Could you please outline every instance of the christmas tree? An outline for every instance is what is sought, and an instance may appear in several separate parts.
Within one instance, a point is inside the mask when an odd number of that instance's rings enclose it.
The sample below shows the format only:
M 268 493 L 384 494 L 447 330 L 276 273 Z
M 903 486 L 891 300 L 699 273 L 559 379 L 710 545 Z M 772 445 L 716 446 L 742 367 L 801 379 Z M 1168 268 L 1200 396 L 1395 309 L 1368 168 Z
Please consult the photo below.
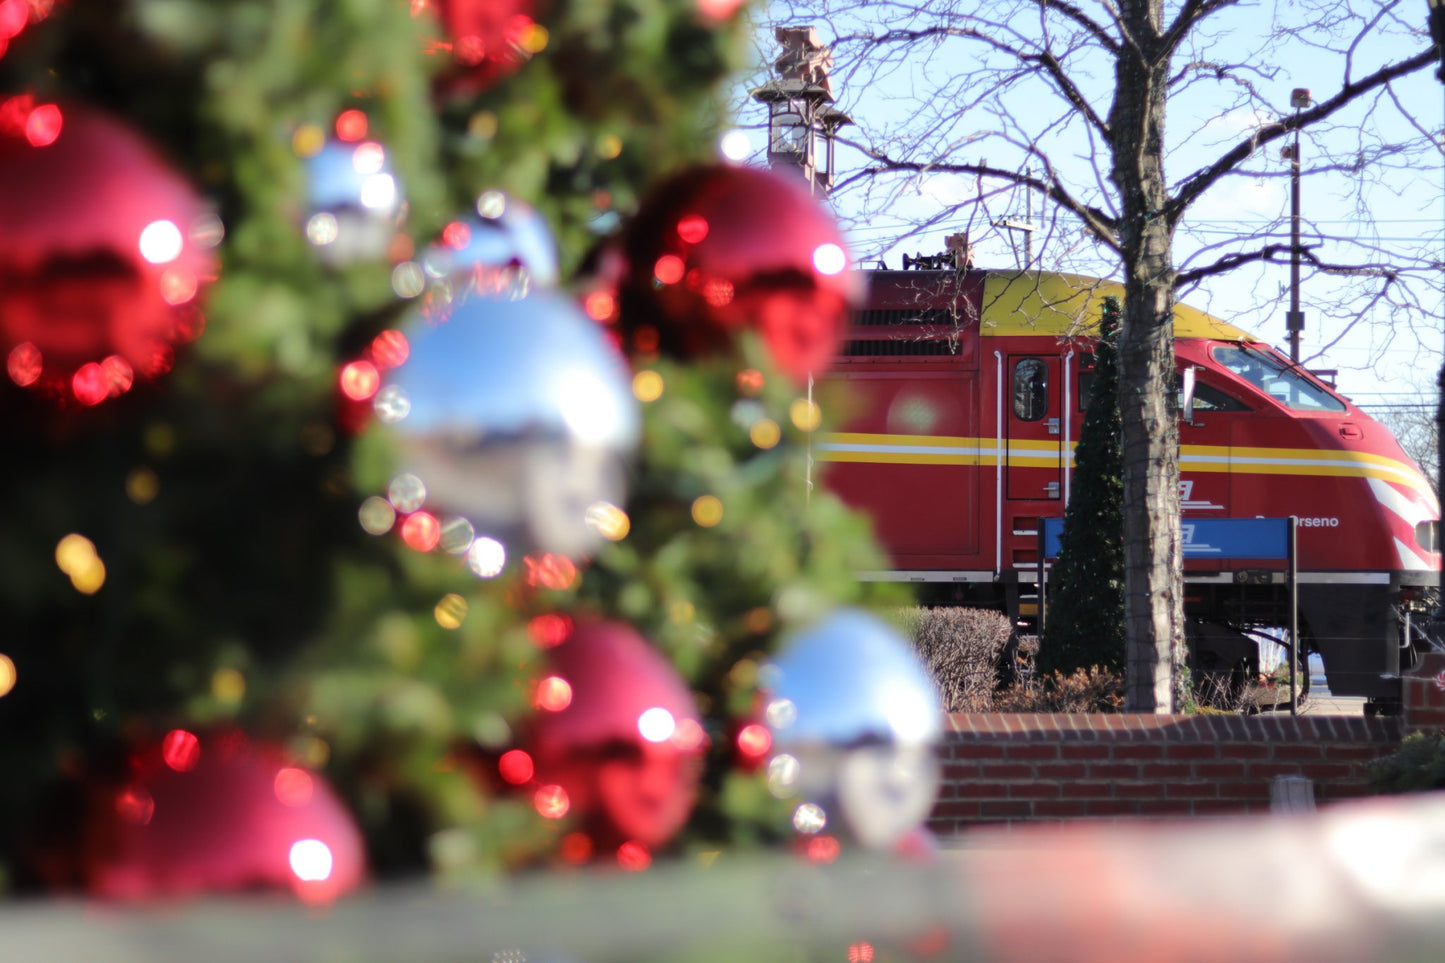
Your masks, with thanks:
M 565 4 L 526 0 L 113 0 L 82 3 L 6 0 L 0 12 L 0 337 L 4 337 L 0 672 L 1 888 L 135 895 L 266 883 L 272 870 L 219 852 L 137 863 L 115 840 L 189 806 L 172 844 L 260 793 L 325 841 L 349 818 L 359 827 L 360 853 L 332 840 L 325 875 L 487 874 L 522 867 L 600 862 L 640 869 L 652 858 L 783 840 L 790 816 L 755 765 L 768 751 L 758 717 L 759 669 L 787 634 L 842 606 L 898 602 L 852 573 L 882 567 L 866 524 L 808 481 L 808 441 L 825 417 L 808 398 L 806 372 L 832 344 L 855 297 L 809 204 L 718 161 L 724 86 L 741 61 L 744 26 L 737 3 L 679 0 Z M 667 777 L 633 825 L 588 796 L 611 762 Z M 662 759 L 609 728 L 636 703 L 670 708 L 657 742 L 676 751 Z M 175 772 L 206 777 L 205 791 L 176 788 Z
M 1119 301 L 1111 295 L 1103 300 L 1085 416 L 1074 453 L 1075 479 L 1066 513 L 1058 558 L 1051 574 L 1044 633 L 1036 662 L 1040 672 L 1067 674 L 1097 666 L 1122 674 L 1125 654 L 1123 580 L 1123 470 L 1118 391 L 1116 342 L 1120 311 Z

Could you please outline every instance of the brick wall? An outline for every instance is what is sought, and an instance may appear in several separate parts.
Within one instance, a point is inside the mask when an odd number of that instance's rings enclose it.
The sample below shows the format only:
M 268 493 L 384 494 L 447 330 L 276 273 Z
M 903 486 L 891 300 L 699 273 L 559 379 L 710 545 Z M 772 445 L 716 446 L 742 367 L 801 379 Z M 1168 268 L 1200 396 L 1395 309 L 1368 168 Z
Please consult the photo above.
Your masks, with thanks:
M 1212 815 L 1268 810 L 1276 776 L 1302 776 L 1312 780 L 1317 803 L 1365 795 L 1367 763 L 1395 750 L 1404 732 L 1417 728 L 1445 728 L 1445 654 L 1432 654 L 1405 682 L 1405 713 L 1392 718 L 1270 714 L 1256 716 L 978 713 L 952 715 L 943 746 L 944 783 L 928 824 L 937 835 L 947 836 L 978 825 L 1091 818 Z

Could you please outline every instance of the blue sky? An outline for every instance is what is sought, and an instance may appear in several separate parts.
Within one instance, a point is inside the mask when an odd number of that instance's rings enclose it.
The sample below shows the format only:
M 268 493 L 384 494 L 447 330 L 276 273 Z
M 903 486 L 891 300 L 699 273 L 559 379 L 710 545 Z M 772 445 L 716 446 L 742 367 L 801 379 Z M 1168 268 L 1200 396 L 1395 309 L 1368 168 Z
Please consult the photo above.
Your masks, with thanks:
M 1360 403 L 1432 402 L 1444 343 L 1440 273 L 1424 263 L 1439 260 L 1445 236 L 1441 153 L 1430 141 L 1445 116 L 1445 86 L 1423 70 L 1302 136 L 1302 238 L 1333 263 L 1415 264 L 1415 276 L 1382 299 L 1355 295 L 1347 305 L 1338 302 L 1349 280 L 1305 270 L 1301 286 L 1305 325 L 1300 358 L 1311 368 L 1338 369 L 1339 388 Z M 1167 174 L 1174 183 L 1264 123 L 1288 112 L 1292 88 L 1309 88 L 1317 101 L 1386 62 L 1424 50 L 1425 3 L 1304 2 L 1240 4 L 1215 21 L 1174 62 L 1227 62 L 1236 68 L 1225 83 L 1206 72 L 1170 99 Z M 1043 143 L 1062 180 L 1080 195 L 1097 189 L 1088 125 L 1040 87 L 1023 84 L 986 103 L 981 48 L 902 44 L 882 62 L 846 61 L 846 45 L 840 44 L 833 74 L 837 104 L 857 122 L 843 134 L 916 161 L 932 155 L 988 163 L 1015 170 L 1025 165 L 1018 143 Z M 999 188 L 969 177 L 935 174 L 840 191 L 833 200 L 856 253 L 866 264 L 881 256 L 894 268 L 904 253 L 937 253 L 947 234 L 967 227 L 977 246 L 981 266 L 1011 266 L 1022 235 L 989 226 L 1002 216 L 1024 218 L 1023 194 L 976 199 Z M 1176 263 L 1185 268 L 1248 235 L 1288 243 L 1289 169 L 1276 143 L 1260 148 L 1243 166 L 1200 197 L 1176 239 Z M 1286 351 L 1287 262 L 1250 267 L 1203 283 L 1183 299 L 1256 333 Z M 790 24 L 814 23 L 825 43 L 850 30 L 880 31 L 937 22 L 938 10 L 973 5 L 972 4 L 772 3 L 766 11 Z M 1047 244 L 1042 229 L 1033 235 L 1044 265 L 1100 275 L 1114 271 L 1097 249 L 1060 220 Z M 1003 37 L 1010 26 L 1037 34 L 1029 2 L 980 3 Z M 1081 56 L 1073 65 L 1103 114 L 1112 77 L 1102 58 Z M 762 109 L 749 104 L 738 118 L 758 153 L 764 145 Z M 843 146 L 838 161 L 843 178 L 865 162 L 862 154 Z M 774 57 L 777 48 L 767 27 L 759 30 L 759 59 Z M 953 203 L 965 205 L 912 237 L 908 232 Z M 1036 194 L 1032 204 L 1036 223 L 1053 217 Z

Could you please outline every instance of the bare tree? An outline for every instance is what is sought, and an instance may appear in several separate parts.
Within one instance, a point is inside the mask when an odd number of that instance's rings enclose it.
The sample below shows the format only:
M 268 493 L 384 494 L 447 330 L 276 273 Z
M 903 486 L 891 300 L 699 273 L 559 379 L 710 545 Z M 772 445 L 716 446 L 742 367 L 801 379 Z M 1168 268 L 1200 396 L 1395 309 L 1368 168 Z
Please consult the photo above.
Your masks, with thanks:
M 1301 241 L 1303 267 L 1312 284 L 1330 283 L 1331 314 L 1345 324 L 1371 316 L 1419 324 L 1431 269 L 1440 267 L 1424 244 L 1387 244 L 1370 214 L 1395 174 L 1438 167 L 1438 148 L 1426 124 L 1412 114 L 1398 84 L 1434 62 L 1420 3 L 1326 0 L 1255 6 L 1228 0 L 959 0 L 930 3 L 882 0 L 773 3 L 770 23 L 819 23 L 830 31 L 841 105 L 859 122 L 853 143 L 865 158 L 856 169 L 840 171 L 833 197 L 865 218 L 895 210 L 910 193 L 934 189 L 943 175 L 970 188 L 898 233 L 901 238 L 943 222 L 953 229 L 987 227 L 1026 188 L 1049 200 L 1030 266 L 1088 267 L 1121 275 L 1125 290 L 1119 356 L 1124 441 L 1128 710 L 1169 711 L 1183 696 L 1183 620 L 1177 423 L 1165 387 L 1174 373 L 1172 311 L 1177 295 L 1213 275 L 1288 262 L 1294 249 L 1283 211 L 1269 223 L 1211 233 L 1208 201 L 1245 183 L 1289 176 L 1278 155 L 1308 135 L 1302 176 L 1351 192 L 1361 222 L 1348 234 L 1316 224 Z M 1293 58 L 1332 87 L 1285 111 L 1292 79 L 1279 67 Z M 1174 112 L 1188 121 L 1166 133 L 1166 117 Z
M 1440 490 L 1439 429 L 1435 406 L 1415 403 L 1404 403 L 1370 408 L 1371 414 L 1388 428 L 1395 436 L 1403 449 L 1419 466 L 1438 494 Z

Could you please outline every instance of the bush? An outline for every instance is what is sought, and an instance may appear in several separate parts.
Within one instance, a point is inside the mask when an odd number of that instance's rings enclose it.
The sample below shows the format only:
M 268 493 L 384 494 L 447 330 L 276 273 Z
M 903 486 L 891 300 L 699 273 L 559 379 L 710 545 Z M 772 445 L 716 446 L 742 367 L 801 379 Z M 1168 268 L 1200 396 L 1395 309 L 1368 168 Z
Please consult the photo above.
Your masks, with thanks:
M 896 621 L 913 639 L 916 647 L 938 687 L 946 712 L 990 711 L 1013 628 L 1004 614 L 996 610 L 956 607 L 919 608 L 901 610 Z
M 1056 671 L 1037 680 L 1021 683 L 995 695 L 993 699 L 993 710 L 1005 712 L 1059 712 L 1082 713 L 1118 711 L 1123 704 L 1124 678 L 1106 667 L 1092 666 L 1067 674 Z
M 1417 792 L 1445 788 L 1445 732 L 1439 731 L 1426 732 L 1420 731 L 1406 735 L 1397 751 L 1371 764 L 1367 771 L 1370 787 L 1377 792 L 1389 794 Z

